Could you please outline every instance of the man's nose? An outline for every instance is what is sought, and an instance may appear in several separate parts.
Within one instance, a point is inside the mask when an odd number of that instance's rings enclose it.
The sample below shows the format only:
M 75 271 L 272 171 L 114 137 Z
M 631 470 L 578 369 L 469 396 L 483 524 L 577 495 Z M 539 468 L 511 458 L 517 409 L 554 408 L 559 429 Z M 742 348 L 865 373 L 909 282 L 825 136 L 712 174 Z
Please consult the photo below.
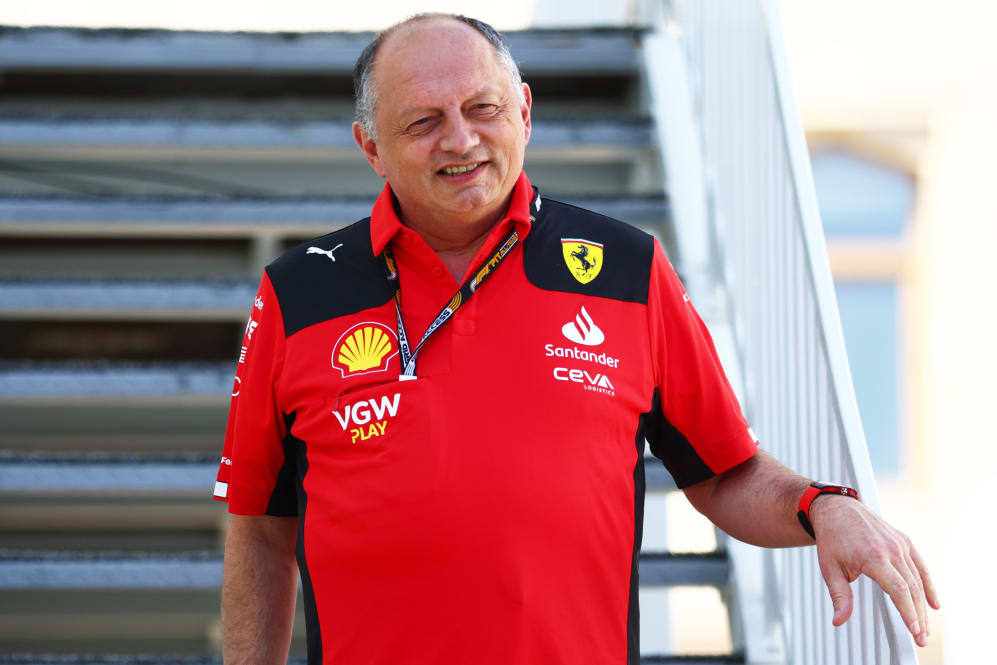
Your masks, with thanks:
M 460 112 L 447 114 L 444 133 L 439 145 L 440 149 L 460 155 L 465 154 L 479 144 L 479 137 L 472 123 Z

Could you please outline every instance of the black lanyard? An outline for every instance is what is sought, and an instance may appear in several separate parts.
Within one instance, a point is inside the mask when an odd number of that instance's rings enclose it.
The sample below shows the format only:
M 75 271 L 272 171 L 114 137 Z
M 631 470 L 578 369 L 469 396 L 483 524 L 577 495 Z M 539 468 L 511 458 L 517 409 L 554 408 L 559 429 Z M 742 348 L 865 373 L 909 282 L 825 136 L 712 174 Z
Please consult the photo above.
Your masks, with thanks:
M 497 268 L 519 241 L 518 231 L 513 230 L 495 253 L 478 267 L 473 276 L 460 287 L 448 303 L 438 314 L 425 332 L 414 351 L 411 351 L 402 317 L 401 304 L 401 286 L 396 264 L 389 244 L 385 246 L 383 254 L 387 281 L 395 283 L 394 297 L 397 319 L 397 333 L 399 344 L 402 372 L 403 377 L 415 378 L 416 356 L 431 335 L 435 332 L 455 314 L 457 310 L 467 302 Z

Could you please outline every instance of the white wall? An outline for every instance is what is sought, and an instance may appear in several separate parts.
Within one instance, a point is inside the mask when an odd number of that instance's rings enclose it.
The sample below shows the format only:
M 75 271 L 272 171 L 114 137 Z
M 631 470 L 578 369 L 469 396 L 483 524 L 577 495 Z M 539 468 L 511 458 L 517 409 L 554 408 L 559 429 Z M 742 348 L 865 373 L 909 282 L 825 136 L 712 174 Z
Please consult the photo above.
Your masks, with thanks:
M 992 287 L 997 283 L 997 210 L 994 203 L 997 149 L 997 48 L 991 29 L 997 24 L 997 4 L 961 0 L 946 2 L 883 0 L 844 0 L 809 2 L 782 1 L 782 12 L 794 84 L 808 131 L 873 137 L 878 141 L 917 135 L 912 163 L 918 185 L 914 230 L 914 306 L 909 319 L 914 400 L 907 414 L 913 467 L 900 481 L 883 487 L 882 504 L 887 517 L 913 537 L 940 584 L 944 611 L 933 616 L 933 645 L 922 653 L 922 663 L 981 663 L 992 650 L 990 633 L 983 621 L 994 615 L 983 600 L 997 595 L 997 584 L 985 565 L 994 558 L 993 513 L 979 487 L 993 487 L 997 477 L 997 436 L 990 421 L 996 395 L 992 377 L 997 376 L 997 310 Z

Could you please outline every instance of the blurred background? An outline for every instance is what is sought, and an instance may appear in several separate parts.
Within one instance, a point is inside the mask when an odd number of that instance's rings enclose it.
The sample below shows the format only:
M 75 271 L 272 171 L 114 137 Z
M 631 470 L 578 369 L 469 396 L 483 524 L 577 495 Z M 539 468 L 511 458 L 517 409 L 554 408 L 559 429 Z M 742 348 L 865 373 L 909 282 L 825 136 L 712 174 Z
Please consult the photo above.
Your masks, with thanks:
M 163 587 L 132 595 L 109 584 L 83 592 L 5 582 L 0 601 L 0 651 L 216 653 L 218 593 L 210 587 L 225 523 L 222 507 L 209 499 L 241 332 L 261 268 L 284 249 L 364 216 L 381 184 L 352 144 L 349 69 L 371 32 L 417 11 L 456 11 L 479 17 L 506 31 L 535 95 L 537 127 L 527 158 L 528 173 L 548 193 L 644 226 L 674 247 L 669 208 L 634 44 L 647 3 L 520 0 L 471 7 L 457 2 L 384 2 L 357 8 L 327 1 L 138 3 L 95 0 L 87 3 L 5 0 L 0 12 L 0 103 L 0 455 L 6 464 L 0 494 L 0 547 L 39 574 L 87 576 L 103 563 L 136 576 L 164 575 Z M 918 652 L 922 663 L 977 663 L 988 651 L 988 599 L 997 592 L 988 564 L 995 547 L 988 490 L 997 485 L 997 436 L 994 431 L 997 324 L 993 295 L 997 220 L 993 199 L 997 137 L 997 8 L 993 3 L 841 0 L 780 3 L 786 55 L 806 135 L 852 373 L 884 515 L 912 538 L 928 562 L 941 592 L 943 611 L 933 616 L 931 646 Z M 648 651 L 716 652 L 728 645 L 719 593 L 693 597 L 680 585 L 644 602 Z M 650 525 L 645 549 L 706 551 L 717 544 L 711 532 L 674 492 L 648 501 L 670 528 L 659 536 Z M 189 580 L 179 585 L 169 567 L 142 568 L 142 556 L 172 552 Z M 672 621 L 670 635 L 656 644 L 654 621 Z

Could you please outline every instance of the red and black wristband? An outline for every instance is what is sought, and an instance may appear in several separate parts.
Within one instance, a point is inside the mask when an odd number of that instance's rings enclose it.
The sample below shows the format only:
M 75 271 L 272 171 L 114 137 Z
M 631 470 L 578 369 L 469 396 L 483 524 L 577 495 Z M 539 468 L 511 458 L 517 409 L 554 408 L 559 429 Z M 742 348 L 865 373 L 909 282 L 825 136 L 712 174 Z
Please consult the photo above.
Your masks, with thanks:
M 815 539 L 815 533 L 809 517 L 810 508 L 814 500 L 820 496 L 828 494 L 836 494 L 850 497 L 859 500 L 858 494 L 856 490 L 843 486 L 818 482 L 812 482 L 803 495 L 799 503 L 797 516 L 803 528 L 811 537 Z

